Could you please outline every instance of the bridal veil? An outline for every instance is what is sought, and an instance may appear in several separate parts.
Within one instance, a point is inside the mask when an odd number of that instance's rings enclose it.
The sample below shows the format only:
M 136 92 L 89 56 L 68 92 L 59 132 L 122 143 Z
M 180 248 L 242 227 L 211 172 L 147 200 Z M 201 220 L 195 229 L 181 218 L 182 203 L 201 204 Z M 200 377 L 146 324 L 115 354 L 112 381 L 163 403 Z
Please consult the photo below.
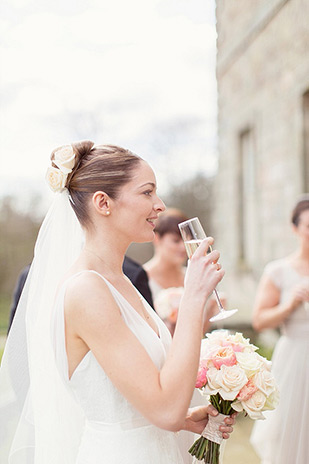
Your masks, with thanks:
M 57 341 L 55 337 L 53 307 L 58 284 L 62 277 L 77 258 L 81 250 L 83 242 L 82 229 L 71 206 L 68 192 L 65 188 L 62 192 L 57 193 L 40 229 L 35 247 L 34 258 L 16 313 L 6 344 L 0 371 L 0 462 L 6 464 L 74 464 L 76 448 L 80 436 L 83 420 L 82 412 L 69 393 L 56 361 Z

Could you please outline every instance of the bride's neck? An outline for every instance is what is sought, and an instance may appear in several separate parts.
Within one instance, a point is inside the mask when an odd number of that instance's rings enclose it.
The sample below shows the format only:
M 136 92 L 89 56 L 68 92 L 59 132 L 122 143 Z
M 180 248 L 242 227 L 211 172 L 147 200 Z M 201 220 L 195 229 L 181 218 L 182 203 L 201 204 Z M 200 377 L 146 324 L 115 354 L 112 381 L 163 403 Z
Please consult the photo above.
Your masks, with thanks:
M 84 258 L 91 263 L 95 263 L 98 269 L 100 269 L 102 273 L 108 274 L 119 275 L 123 274 L 122 268 L 124 257 L 127 247 L 125 247 L 120 243 L 116 241 L 114 237 L 110 237 L 102 239 L 102 238 L 88 236 L 86 239 L 83 251 Z

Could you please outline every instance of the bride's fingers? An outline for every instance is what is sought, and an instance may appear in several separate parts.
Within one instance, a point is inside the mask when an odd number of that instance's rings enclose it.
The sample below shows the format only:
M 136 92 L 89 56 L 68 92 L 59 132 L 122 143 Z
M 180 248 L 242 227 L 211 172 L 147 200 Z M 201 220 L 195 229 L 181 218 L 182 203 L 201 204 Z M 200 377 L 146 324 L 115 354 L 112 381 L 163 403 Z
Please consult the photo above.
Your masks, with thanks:
M 228 439 L 230 435 L 233 431 L 233 427 L 231 426 L 220 426 L 219 428 L 220 432 L 221 430 L 222 436 L 224 439 Z
M 233 429 L 233 427 L 231 426 L 220 426 L 219 429 L 222 433 L 232 433 Z
M 198 258 L 198 257 L 205 256 L 210 246 L 213 244 L 214 240 L 212 237 L 207 237 L 207 238 L 201 241 L 200 245 L 196 251 L 195 250 L 194 256 Z
M 235 423 L 237 413 L 233 413 L 231 416 L 227 417 L 226 417 L 224 421 L 226 425 L 234 425 Z
M 224 419 L 225 425 L 220 425 L 219 430 L 221 431 L 223 439 L 228 439 L 230 434 L 233 432 L 233 426 L 235 423 L 237 413 L 233 413 L 232 415 Z

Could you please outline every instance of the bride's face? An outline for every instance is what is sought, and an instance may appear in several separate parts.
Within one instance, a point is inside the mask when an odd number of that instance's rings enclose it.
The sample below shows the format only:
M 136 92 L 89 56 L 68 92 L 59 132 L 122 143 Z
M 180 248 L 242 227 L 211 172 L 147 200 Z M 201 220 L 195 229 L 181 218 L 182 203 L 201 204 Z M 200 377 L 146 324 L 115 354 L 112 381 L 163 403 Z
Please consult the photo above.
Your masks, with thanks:
M 154 232 L 155 222 L 159 213 L 165 209 L 164 202 L 157 196 L 156 187 L 156 179 L 154 173 L 150 167 L 145 161 L 141 161 L 134 172 L 131 180 L 123 186 L 117 199 L 114 200 L 110 218 L 113 220 L 113 227 L 126 237 L 128 241 L 137 242 L 143 242 L 152 241 L 154 237 Z

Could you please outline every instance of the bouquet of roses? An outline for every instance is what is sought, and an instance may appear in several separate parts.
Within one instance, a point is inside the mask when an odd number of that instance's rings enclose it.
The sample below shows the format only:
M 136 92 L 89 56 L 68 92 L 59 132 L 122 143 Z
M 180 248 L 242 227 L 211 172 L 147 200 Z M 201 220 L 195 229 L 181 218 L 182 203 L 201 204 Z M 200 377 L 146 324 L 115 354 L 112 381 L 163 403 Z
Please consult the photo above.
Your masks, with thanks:
M 220 445 L 222 441 L 222 437 L 218 427 L 223 424 L 224 418 L 236 411 L 243 411 L 253 419 L 265 419 L 262 411 L 274 409 L 278 405 L 279 395 L 274 378 L 271 372 L 271 362 L 256 353 L 257 348 L 239 332 L 232 336 L 227 330 L 218 330 L 209 334 L 202 341 L 200 363 L 196 385 L 200 390 L 202 394 L 208 396 L 211 403 L 219 412 L 219 416 L 213 417 L 209 416 L 209 421 L 201 436 L 190 448 L 189 453 L 207 464 L 219 464 Z

